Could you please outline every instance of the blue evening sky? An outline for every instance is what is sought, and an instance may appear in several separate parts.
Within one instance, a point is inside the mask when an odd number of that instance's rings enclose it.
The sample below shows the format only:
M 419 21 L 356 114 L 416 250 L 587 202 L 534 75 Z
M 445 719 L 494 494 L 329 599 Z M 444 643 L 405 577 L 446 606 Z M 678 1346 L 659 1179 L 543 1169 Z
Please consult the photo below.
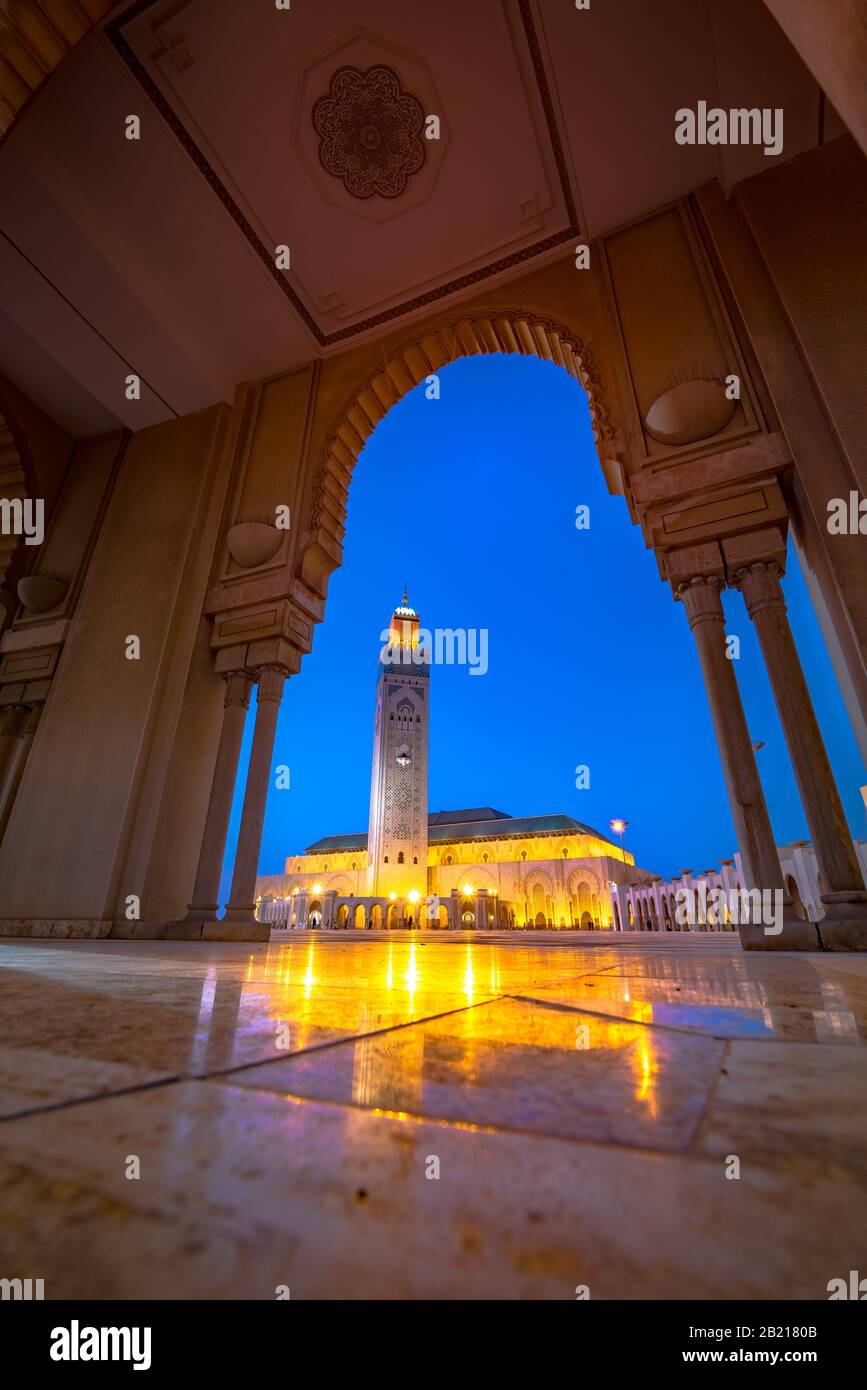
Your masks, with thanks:
M 488 629 L 489 670 L 481 677 L 464 667 L 434 666 L 432 674 L 429 799 L 430 810 L 489 805 L 516 816 L 563 812 L 604 831 L 614 815 L 630 822 L 625 842 L 643 868 L 669 876 L 682 867 L 707 868 L 734 854 L 736 844 L 696 652 L 682 605 L 675 603 L 622 499 L 609 495 L 593 446 L 588 406 L 582 390 L 561 368 L 529 357 L 487 356 L 460 360 L 440 372 L 441 398 L 428 401 L 422 384 L 397 404 L 376 429 L 359 460 L 350 493 L 343 565 L 331 578 L 326 613 L 299 674 L 286 682 L 273 763 L 290 767 L 290 789 L 270 791 L 260 863 L 261 873 L 282 872 L 284 859 L 326 834 L 367 830 L 375 678 L 379 638 L 406 585 L 424 627 Z M 795 636 L 853 833 L 864 837 L 864 812 L 858 789 L 867 779 L 797 560 L 790 550 L 785 589 Z M 737 673 L 753 739 L 766 743 L 757 756 L 778 844 L 809 836 L 759 650 L 739 593 L 724 595 L 729 630 L 742 638 Z M 226 854 L 232 864 L 256 701 L 251 703 Z M 590 505 L 590 530 L 575 529 L 577 505 Z M 590 789 L 576 790 L 575 768 L 589 766 Z

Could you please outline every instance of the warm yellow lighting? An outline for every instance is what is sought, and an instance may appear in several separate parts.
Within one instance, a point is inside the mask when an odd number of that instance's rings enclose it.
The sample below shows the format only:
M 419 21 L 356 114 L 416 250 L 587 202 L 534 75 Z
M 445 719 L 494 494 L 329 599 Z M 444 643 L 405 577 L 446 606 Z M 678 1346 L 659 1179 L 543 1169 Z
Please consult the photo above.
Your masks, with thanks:
M 389 894 L 389 897 L 391 901 L 395 901 L 397 897 L 397 893 L 393 891 Z
M 313 892 L 318 895 L 322 890 L 322 884 L 315 884 L 313 887 Z
M 610 822 L 610 827 L 616 834 L 623 834 L 623 833 L 627 827 L 627 822 L 620 819 L 612 819 Z
M 416 890 L 411 890 L 408 895 L 409 901 L 414 904 L 418 902 L 420 897 L 420 893 Z
M 463 984 L 465 994 L 469 1002 L 472 1003 L 474 988 L 474 975 L 473 971 L 471 947 L 468 944 L 467 951 L 467 961 L 465 974 Z
M 464 884 L 462 890 L 463 896 L 471 896 L 473 893 L 473 888 L 471 884 Z

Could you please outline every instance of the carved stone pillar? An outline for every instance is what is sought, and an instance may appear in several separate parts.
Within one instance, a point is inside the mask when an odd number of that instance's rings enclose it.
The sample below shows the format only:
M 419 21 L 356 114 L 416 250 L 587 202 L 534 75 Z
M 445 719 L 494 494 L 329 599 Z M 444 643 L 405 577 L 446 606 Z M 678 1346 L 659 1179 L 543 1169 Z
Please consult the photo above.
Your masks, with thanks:
M 278 714 L 287 670 L 283 667 L 270 665 L 260 668 L 256 719 L 229 902 L 223 920 L 253 925 L 255 921 L 255 888 Z
M 218 747 L 193 894 L 185 920 L 189 922 L 217 919 L 219 883 L 225 849 L 245 720 L 250 698 L 251 676 L 245 671 L 239 670 L 226 673 L 223 723 Z
M 3 837 L 11 814 L 42 711 L 43 705 L 39 703 L 26 708 L 16 707 L 17 717 L 12 720 L 13 728 L 9 735 L 10 742 L 4 751 L 8 751 L 8 761 L 0 783 L 0 842 Z M 4 745 L 6 740 L 4 727 Z
M 819 934 L 825 947 L 867 948 L 867 893 L 851 836 L 790 627 L 780 579 L 783 572 L 782 563 L 758 561 L 736 570 L 735 584 L 741 591 L 759 640 L 779 714 L 824 885 L 821 897 L 827 915 L 819 925 Z
M 720 596 L 724 581 L 714 574 L 695 577 L 677 584 L 676 597 L 683 602 L 697 647 L 739 847 L 746 888 L 783 892 L 784 914 L 783 931 L 772 936 L 759 924 L 740 925 L 740 938 L 745 948 L 770 949 L 819 949 L 819 942 L 815 927 L 794 917 L 791 902 L 785 894 L 783 875 L 732 662 L 727 656 L 724 613 Z

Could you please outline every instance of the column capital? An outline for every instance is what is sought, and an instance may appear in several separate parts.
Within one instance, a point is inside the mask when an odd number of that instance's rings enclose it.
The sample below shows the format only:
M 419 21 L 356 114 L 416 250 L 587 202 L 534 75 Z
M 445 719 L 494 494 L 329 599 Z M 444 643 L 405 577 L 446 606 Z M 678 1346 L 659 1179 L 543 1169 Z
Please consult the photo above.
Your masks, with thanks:
M 235 669 L 222 673 L 225 684 L 224 708 L 239 707 L 246 710 L 249 706 L 250 695 L 252 686 L 252 677 L 248 671 L 243 669 Z
M 781 583 L 783 568 L 777 561 L 757 561 L 735 570 L 732 582 L 734 587 L 742 592 L 750 618 L 769 608 L 779 608 L 785 610 L 786 605 Z
M 283 688 L 286 679 L 290 673 L 285 666 L 275 664 L 259 667 L 256 674 L 258 682 L 258 703 L 273 701 L 279 704 L 282 698 Z
M 26 737 L 28 716 L 31 706 L 16 701 L 0 708 L 0 734 L 24 739 Z
M 680 580 L 675 590 L 675 600 L 683 602 L 691 628 L 705 622 L 723 622 L 724 618 L 721 596 L 724 583 L 720 575 L 696 575 L 688 580 Z

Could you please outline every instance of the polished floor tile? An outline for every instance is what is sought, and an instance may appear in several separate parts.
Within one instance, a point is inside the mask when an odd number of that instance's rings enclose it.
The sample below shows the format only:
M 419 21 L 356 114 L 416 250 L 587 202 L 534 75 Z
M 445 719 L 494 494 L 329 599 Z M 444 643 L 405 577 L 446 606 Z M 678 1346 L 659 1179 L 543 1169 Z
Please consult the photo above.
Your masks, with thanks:
M 839 1176 L 826 1179 L 801 1173 L 751 1169 L 737 1182 L 726 1181 L 719 1162 L 461 1128 L 245 1090 L 212 1081 L 184 1083 L 8 1122 L 0 1149 L 0 1215 L 8 1272 L 40 1270 L 49 1298 L 237 1297 L 274 1299 L 277 1284 L 289 1285 L 292 1298 L 537 1298 L 574 1300 L 577 1285 L 587 1285 L 593 1298 L 822 1298 L 829 1278 L 856 1265 L 867 1234 L 861 1191 Z M 131 1153 L 141 1157 L 141 1178 L 124 1177 Z
M 824 1298 L 828 1280 L 859 1266 L 867 1240 L 866 958 L 743 954 L 736 942 L 707 936 L 591 940 L 570 934 L 497 937 L 300 933 L 265 944 L 54 941 L 0 941 L 0 1244 L 4 1277 L 45 1277 L 47 1297 L 274 1298 L 277 1285 L 289 1284 L 293 1298 L 574 1298 L 577 1284 L 608 1298 Z M 740 1179 L 725 1176 L 730 1156 L 741 1158 Z
M 508 1000 L 485 1004 L 424 1023 L 282 1061 L 266 1063 L 229 1077 L 240 1085 L 481 1126 L 492 1126 L 567 1138 L 669 1150 L 688 1149 L 719 1069 L 724 1049 L 720 1041 L 678 1035 L 525 1002 Z
M 642 962 L 645 968 L 640 972 L 624 963 L 611 970 L 559 981 L 528 993 L 533 997 L 653 1025 L 730 1038 L 771 1039 L 855 1045 L 867 1043 L 867 975 L 841 972 L 788 958 L 783 964 L 755 966 L 746 956 L 738 960 L 666 961 Z
M 705 1154 L 735 1153 L 746 1163 L 785 1165 L 807 1159 L 825 1171 L 849 1172 L 863 1187 L 861 1203 L 867 1209 L 867 1051 L 843 1055 L 838 1049 L 806 1044 L 775 1042 L 762 1045 L 738 1040 L 729 1047 L 720 1079 L 703 1126 L 699 1147 Z

